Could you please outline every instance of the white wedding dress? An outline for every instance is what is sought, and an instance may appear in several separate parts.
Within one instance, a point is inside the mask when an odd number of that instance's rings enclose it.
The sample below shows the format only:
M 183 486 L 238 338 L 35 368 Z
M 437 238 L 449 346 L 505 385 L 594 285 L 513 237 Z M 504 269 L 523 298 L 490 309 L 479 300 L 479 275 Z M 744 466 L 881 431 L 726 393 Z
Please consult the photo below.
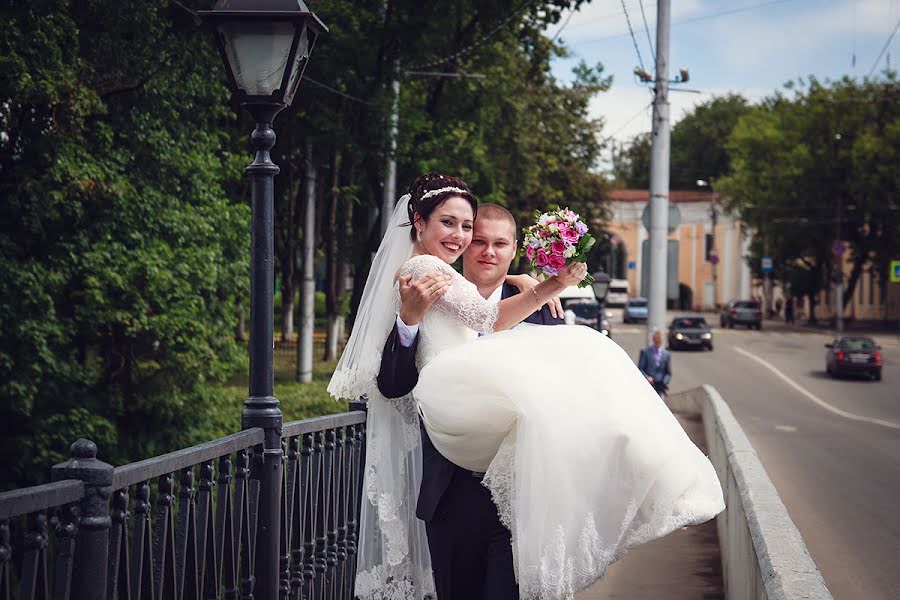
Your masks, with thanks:
M 689 439 L 680 425 L 625 352 L 615 343 L 592 329 L 578 326 L 523 326 L 479 338 L 476 332 L 491 333 L 499 307 L 483 299 L 472 284 L 435 256 L 414 256 L 400 270 L 416 279 L 435 269 L 452 275 L 452 286 L 421 320 L 417 361 L 421 376 L 413 394 L 433 444 L 449 460 L 467 469 L 486 473 L 484 483 L 490 490 L 501 517 L 512 533 L 513 556 L 522 599 L 567 599 L 602 576 L 607 567 L 631 547 L 659 538 L 681 527 L 708 521 L 724 509 L 722 489 L 711 463 Z

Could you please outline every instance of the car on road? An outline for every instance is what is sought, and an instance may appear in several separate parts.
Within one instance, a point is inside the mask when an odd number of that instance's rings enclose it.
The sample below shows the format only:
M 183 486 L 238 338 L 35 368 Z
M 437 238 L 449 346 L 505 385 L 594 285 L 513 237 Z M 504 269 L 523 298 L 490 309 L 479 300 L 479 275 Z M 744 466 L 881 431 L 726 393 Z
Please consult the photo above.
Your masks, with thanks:
M 648 313 L 648 302 L 646 298 L 638 297 L 628 299 L 623 310 L 623 322 L 626 323 L 646 322 Z
M 611 279 L 607 292 L 605 300 L 606 305 L 610 307 L 620 307 L 625 305 L 629 297 L 629 285 L 627 279 Z
M 611 336 L 611 325 L 600 304 L 595 300 L 587 298 L 578 298 L 562 299 L 565 311 L 571 310 L 574 314 L 574 324 L 579 325 L 584 325 L 595 329 L 608 336 Z
M 703 348 L 709 350 L 713 350 L 713 335 L 709 326 L 705 319 L 700 316 L 683 316 L 674 318 L 669 327 L 668 344 L 669 349 L 696 348 Z
M 761 330 L 762 326 L 762 312 L 760 303 L 752 300 L 732 300 L 725 305 L 720 314 L 720 326 L 723 328 L 727 327 L 732 328 L 736 325 L 740 325 Z
M 880 346 L 873 340 L 867 337 L 850 337 L 838 336 L 830 343 L 826 344 L 826 372 L 833 377 L 838 377 L 844 375 L 863 375 L 880 382 L 882 377 L 883 359 Z

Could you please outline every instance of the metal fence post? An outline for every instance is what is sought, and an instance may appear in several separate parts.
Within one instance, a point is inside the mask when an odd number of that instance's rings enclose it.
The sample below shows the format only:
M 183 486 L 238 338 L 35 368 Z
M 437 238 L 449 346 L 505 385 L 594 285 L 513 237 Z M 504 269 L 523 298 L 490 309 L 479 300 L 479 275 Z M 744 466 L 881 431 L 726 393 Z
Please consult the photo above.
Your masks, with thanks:
M 71 459 L 52 467 L 52 481 L 71 479 L 81 480 L 84 484 L 84 496 L 80 505 L 80 515 L 77 524 L 74 565 L 72 576 L 71 597 L 81 600 L 103 600 L 106 596 L 110 518 L 109 500 L 113 479 L 113 466 L 97 459 L 97 445 L 88 439 L 80 438 L 70 447 Z

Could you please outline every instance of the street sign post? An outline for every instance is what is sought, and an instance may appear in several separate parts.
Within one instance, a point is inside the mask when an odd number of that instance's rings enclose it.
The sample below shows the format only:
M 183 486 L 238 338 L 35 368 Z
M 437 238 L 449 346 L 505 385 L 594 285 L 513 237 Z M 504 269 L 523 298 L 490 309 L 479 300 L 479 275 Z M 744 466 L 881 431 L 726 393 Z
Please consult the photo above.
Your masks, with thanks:
M 719 258 L 716 248 L 715 250 L 714 248 L 709 250 L 708 261 L 709 262 L 713 265 L 717 265 L 719 262 Z
M 761 271 L 764 273 L 769 273 L 773 272 L 773 261 L 771 257 L 762 257 L 761 262 Z
M 841 257 L 845 253 L 847 249 L 847 245 L 841 240 L 836 240 L 832 246 L 832 251 L 836 256 Z

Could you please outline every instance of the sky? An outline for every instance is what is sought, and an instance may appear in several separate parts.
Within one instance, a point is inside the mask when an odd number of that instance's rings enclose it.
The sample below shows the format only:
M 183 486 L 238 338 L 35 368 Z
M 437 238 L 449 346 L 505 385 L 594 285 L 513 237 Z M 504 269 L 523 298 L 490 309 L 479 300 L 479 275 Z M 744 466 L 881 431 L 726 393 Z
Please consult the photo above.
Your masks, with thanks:
M 900 0 L 671 0 L 670 62 L 669 79 L 673 79 L 681 66 L 689 69 L 690 79 L 686 84 L 671 84 L 669 98 L 672 125 L 695 105 L 730 92 L 740 93 L 754 102 L 773 94 L 787 82 L 812 75 L 820 80 L 839 79 L 845 75 L 861 79 L 869 74 L 900 18 Z M 547 28 L 547 33 L 566 45 L 572 57 L 553 61 L 553 74 L 560 82 L 572 81 L 572 67 L 582 60 L 591 65 L 602 62 L 606 74 L 614 76 L 611 90 L 597 95 L 590 105 L 591 116 L 604 118 L 603 135 L 622 143 L 642 132 L 650 131 L 652 90 L 633 75 L 634 68 L 642 63 L 647 71 L 654 74 L 654 57 L 649 44 L 656 48 L 656 2 L 652 0 L 592 0 L 577 11 L 565 11 L 560 22 Z M 900 32 L 896 33 L 875 68 L 875 77 L 889 64 L 895 71 L 900 63 Z M 629 33 L 629 19 L 638 49 Z M 642 3 L 647 25 L 645 30 L 641 9 Z M 675 91 L 679 89 L 693 90 L 701 93 Z

